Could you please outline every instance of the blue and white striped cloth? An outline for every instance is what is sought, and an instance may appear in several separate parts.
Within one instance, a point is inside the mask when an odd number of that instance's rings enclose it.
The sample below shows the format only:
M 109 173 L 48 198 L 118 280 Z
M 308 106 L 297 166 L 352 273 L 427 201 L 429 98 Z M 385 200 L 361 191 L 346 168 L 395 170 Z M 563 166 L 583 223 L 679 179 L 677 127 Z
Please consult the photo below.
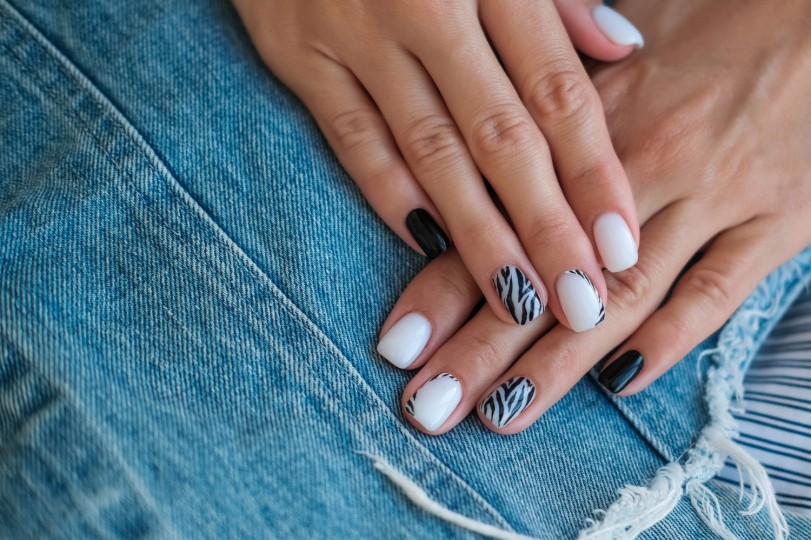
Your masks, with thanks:
M 774 329 L 753 361 L 745 377 L 744 412 L 735 415 L 740 425 L 741 432 L 737 442 L 747 450 L 764 466 L 774 485 L 778 502 L 786 511 L 811 514 L 811 291 L 802 294 Z M 734 466 L 728 462 L 718 478 L 723 481 L 738 484 L 738 475 Z

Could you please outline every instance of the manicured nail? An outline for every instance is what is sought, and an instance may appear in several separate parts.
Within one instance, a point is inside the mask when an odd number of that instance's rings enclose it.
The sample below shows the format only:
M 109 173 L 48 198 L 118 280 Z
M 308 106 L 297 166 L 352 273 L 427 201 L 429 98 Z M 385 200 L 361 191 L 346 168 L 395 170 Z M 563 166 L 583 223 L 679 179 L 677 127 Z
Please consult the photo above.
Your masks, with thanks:
M 516 323 L 523 325 L 528 323 L 542 314 L 544 310 L 544 306 L 539 296 L 531 283 L 524 273 L 516 266 L 508 265 L 503 267 L 493 279 L 495 287 L 505 307 Z
M 557 283 L 557 293 L 562 309 L 568 320 L 571 329 L 577 332 L 581 332 L 592 328 L 603 322 L 605 315 L 605 308 L 597 290 L 584 272 L 578 269 L 564 271 L 559 277 Z
M 606 268 L 611 272 L 618 272 L 628 269 L 636 264 L 638 257 L 637 245 L 632 233 L 622 216 L 616 213 L 605 213 L 598 217 L 594 224 L 593 230 L 596 244 L 600 255 Z
M 479 407 L 482 414 L 495 426 L 500 428 L 509 424 L 532 403 L 536 395 L 536 389 L 534 385 L 528 378 L 519 376 L 509 379 L 496 388 Z
M 603 369 L 598 377 L 598 381 L 612 393 L 617 393 L 621 391 L 636 377 L 643 367 L 644 359 L 641 353 L 635 350 L 629 350 L 624 353 L 613 362 Z
M 411 365 L 421 353 L 431 336 L 432 329 L 429 319 L 418 313 L 409 313 L 403 317 L 386 332 L 379 342 L 377 348 L 378 353 L 398 368 L 404 369 Z
M 642 48 L 644 45 L 644 38 L 638 29 L 626 18 L 614 9 L 604 5 L 596 5 L 592 11 L 592 16 L 597 26 L 609 40 L 618 45 L 632 45 L 636 48 Z
M 424 209 L 420 208 L 410 211 L 406 218 L 406 225 L 412 236 L 423 251 L 428 259 L 432 259 L 443 253 L 449 247 L 449 241 L 443 230 L 439 226 L 430 214 Z
M 434 431 L 440 427 L 455 409 L 462 397 L 462 387 L 458 380 L 452 375 L 448 373 L 441 373 L 426 381 L 407 402 L 405 408 L 406 412 L 412 416 L 429 431 Z

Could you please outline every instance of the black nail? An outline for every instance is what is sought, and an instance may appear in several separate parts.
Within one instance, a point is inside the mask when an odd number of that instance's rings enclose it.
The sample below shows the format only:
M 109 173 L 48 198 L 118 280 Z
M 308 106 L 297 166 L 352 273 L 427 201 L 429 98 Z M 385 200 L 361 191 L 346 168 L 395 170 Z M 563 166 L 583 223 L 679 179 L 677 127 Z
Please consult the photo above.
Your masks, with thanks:
M 443 230 L 441 229 L 433 218 L 426 210 L 419 208 L 409 212 L 406 218 L 406 225 L 415 240 L 428 258 L 432 259 L 443 253 L 449 247 L 449 241 Z
M 641 353 L 635 350 L 629 350 L 624 353 L 601 372 L 598 378 L 600 383 L 613 393 L 617 393 L 623 390 L 636 376 L 641 370 L 644 363 L 644 359 Z

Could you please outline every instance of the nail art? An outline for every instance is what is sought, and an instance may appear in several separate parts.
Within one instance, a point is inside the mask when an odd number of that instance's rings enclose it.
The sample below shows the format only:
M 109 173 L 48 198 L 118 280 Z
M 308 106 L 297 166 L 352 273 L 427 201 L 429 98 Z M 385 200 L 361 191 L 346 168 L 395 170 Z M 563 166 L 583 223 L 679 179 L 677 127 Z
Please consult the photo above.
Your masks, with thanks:
M 542 314 L 544 310 L 544 305 L 526 275 L 517 266 L 505 265 L 499 272 L 493 280 L 494 285 L 505 307 L 516 323 L 523 325 L 528 323 Z
M 641 353 L 635 350 L 629 350 L 624 353 L 602 371 L 597 380 L 612 393 L 617 393 L 623 390 L 638 374 L 641 370 L 644 364 L 644 359 Z
M 378 353 L 398 368 L 404 369 L 410 366 L 417 358 L 425 347 L 432 333 L 432 328 L 429 320 L 421 314 L 414 312 L 404 316 L 386 332 L 377 345 Z
M 640 48 L 644 46 L 644 38 L 638 29 L 625 17 L 614 9 L 604 5 L 598 5 L 593 8 L 592 13 L 592 17 L 596 25 L 609 40 L 618 45 L 632 45 L 636 48 Z
M 455 409 L 462 397 L 462 387 L 458 380 L 452 375 L 448 373 L 441 373 L 431 378 L 418 389 L 413 396 L 409 398 L 405 406 L 405 411 L 413 417 L 429 431 L 435 431 L 443 424 Z
M 406 218 L 406 225 L 412 236 L 423 251 L 428 259 L 432 259 L 443 253 L 449 247 L 449 240 L 442 229 L 428 212 L 421 208 L 410 211 Z
M 533 402 L 536 394 L 536 389 L 534 385 L 528 378 L 519 376 L 507 380 L 494 390 L 480 406 L 480 411 L 493 425 L 499 428 L 506 426 L 510 423 Z
M 596 246 L 606 268 L 611 272 L 618 272 L 628 269 L 636 264 L 638 257 L 638 252 L 636 242 L 630 230 L 623 217 L 616 213 L 611 212 L 600 215 L 595 221 L 593 229 Z
M 597 290 L 584 272 L 578 269 L 572 269 L 562 273 L 558 279 L 557 286 L 558 298 L 571 328 L 578 333 L 594 327 L 603 322 L 605 315 L 605 308 Z

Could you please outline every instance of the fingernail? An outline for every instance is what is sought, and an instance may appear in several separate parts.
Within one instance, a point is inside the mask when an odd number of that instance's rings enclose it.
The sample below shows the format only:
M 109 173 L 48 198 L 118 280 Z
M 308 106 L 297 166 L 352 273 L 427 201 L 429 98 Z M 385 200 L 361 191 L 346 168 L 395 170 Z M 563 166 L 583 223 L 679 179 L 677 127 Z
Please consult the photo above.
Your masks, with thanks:
M 411 365 L 421 353 L 431 336 L 432 328 L 429 320 L 421 314 L 414 312 L 404 316 L 383 335 L 377 346 L 378 353 L 398 368 L 404 369 Z
M 410 211 L 406 218 L 406 225 L 412 236 L 423 251 L 428 259 L 432 259 L 443 253 L 449 247 L 449 240 L 442 229 L 428 212 L 421 208 Z
M 479 407 L 482 414 L 495 426 L 500 428 L 509 424 L 532 403 L 536 395 L 536 388 L 529 378 L 519 376 L 509 379 L 496 388 Z
M 568 320 L 571 329 L 577 332 L 581 332 L 592 328 L 603 322 L 605 315 L 604 305 L 597 290 L 584 272 L 578 269 L 564 271 L 557 280 L 557 293 L 562 309 Z
M 592 16 L 597 26 L 609 40 L 618 45 L 632 45 L 636 48 L 642 48 L 644 45 L 644 38 L 638 29 L 626 18 L 614 9 L 604 5 L 596 5 L 592 11 Z
M 621 391 L 636 377 L 643 367 L 644 359 L 641 353 L 635 350 L 629 350 L 624 353 L 602 371 L 598 377 L 598 381 L 612 393 L 617 393 Z
M 542 314 L 544 310 L 544 305 L 527 276 L 517 266 L 505 265 L 493 279 L 493 282 L 502 302 L 515 322 L 521 325 L 527 324 Z
M 637 245 L 632 233 L 622 216 L 616 213 L 606 213 L 598 217 L 594 224 L 593 231 L 597 248 L 605 266 L 610 272 L 618 272 L 628 269 L 636 264 L 638 257 Z
M 405 408 L 406 412 L 415 418 L 427 431 L 434 431 L 440 427 L 455 409 L 462 397 L 462 387 L 458 380 L 452 375 L 448 373 L 441 373 L 426 381 L 407 402 Z

